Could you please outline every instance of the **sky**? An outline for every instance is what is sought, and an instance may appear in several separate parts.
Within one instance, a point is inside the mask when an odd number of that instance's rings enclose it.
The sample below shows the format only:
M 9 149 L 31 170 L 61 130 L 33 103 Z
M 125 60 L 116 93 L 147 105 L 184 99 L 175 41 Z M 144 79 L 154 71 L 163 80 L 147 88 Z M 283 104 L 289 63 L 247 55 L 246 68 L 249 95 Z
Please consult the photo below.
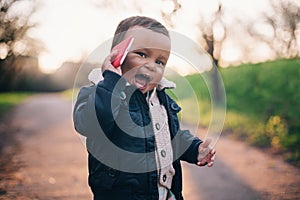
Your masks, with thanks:
M 167 12 L 173 4 L 169 1 L 155 0 L 151 1 L 147 0 L 140 0 L 136 1 L 132 0 L 127 1 L 117 0 L 104 1 L 98 0 L 39 0 L 39 5 L 37 11 L 32 17 L 32 21 L 38 23 L 38 26 L 30 31 L 29 35 L 42 41 L 45 46 L 45 51 L 40 52 L 39 61 L 40 68 L 43 72 L 50 73 L 55 71 L 65 61 L 71 61 L 78 62 L 85 59 L 102 43 L 112 38 L 113 34 L 118 23 L 125 18 L 134 15 L 143 15 L 155 18 L 165 24 L 161 17 L 161 9 Z M 199 12 L 208 17 L 217 7 L 217 1 L 197 0 L 191 0 L 187 1 L 180 1 L 182 7 L 178 13 L 174 17 L 175 26 L 172 30 L 184 35 L 194 41 L 197 41 L 199 31 L 196 27 L 199 20 Z M 241 1 L 231 0 L 221 0 L 224 9 L 232 10 L 236 15 L 240 15 L 246 18 L 255 18 L 259 12 L 267 9 L 267 0 L 245 0 Z M 224 51 L 223 57 L 233 62 L 239 58 L 239 50 L 234 48 L 234 41 L 228 45 L 227 51 Z M 228 24 L 233 23 L 231 16 L 224 17 Z M 101 5 L 101 2 L 111 2 L 112 6 Z

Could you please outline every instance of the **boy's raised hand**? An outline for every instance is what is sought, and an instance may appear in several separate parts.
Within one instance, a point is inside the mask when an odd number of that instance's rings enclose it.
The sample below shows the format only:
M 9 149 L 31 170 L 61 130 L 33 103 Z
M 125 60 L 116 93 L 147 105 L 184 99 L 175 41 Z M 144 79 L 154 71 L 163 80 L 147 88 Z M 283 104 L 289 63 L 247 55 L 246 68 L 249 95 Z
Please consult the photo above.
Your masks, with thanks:
M 199 166 L 203 166 L 207 165 L 209 167 L 213 166 L 215 158 L 215 153 L 216 153 L 215 149 L 213 149 L 210 145 L 212 141 L 211 139 L 208 139 L 199 145 L 198 150 L 198 160 L 197 165 Z
M 103 63 L 101 69 L 103 73 L 105 70 L 109 70 L 114 72 L 122 76 L 121 67 L 119 67 L 115 68 L 112 64 L 112 63 L 118 54 L 118 52 L 119 51 L 115 50 L 111 52 L 105 59 Z

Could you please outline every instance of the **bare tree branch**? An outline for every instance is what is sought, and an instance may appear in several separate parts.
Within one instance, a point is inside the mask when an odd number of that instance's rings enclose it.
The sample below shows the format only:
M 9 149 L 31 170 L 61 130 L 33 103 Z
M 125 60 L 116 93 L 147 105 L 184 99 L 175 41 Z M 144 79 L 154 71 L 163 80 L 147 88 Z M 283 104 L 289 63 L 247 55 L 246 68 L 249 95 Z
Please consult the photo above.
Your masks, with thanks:
M 177 14 L 176 13 L 180 10 L 181 6 L 181 4 L 177 1 L 179 0 L 164 0 L 164 2 L 168 1 L 173 3 L 173 7 L 170 13 L 167 13 L 162 10 L 161 11 L 161 15 L 164 20 L 169 27 L 174 28 L 173 16 Z
M 24 60 L 24 58 L 34 57 L 36 58 L 38 53 L 37 44 L 41 48 L 41 42 L 38 42 L 32 38 L 29 38 L 27 34 L 28 30 L 35 26 L 35 25 L 29 23 L 29 19 L 34 12 L 36 7 L 32 7 L 32 10 L 28 13 L 23 13 L 13 12 L 14 7 L 18 3 L 33 3 L 34 6 L 34 1 L 30 2 L 26 2 L 21 0 L 4 0 L 0 2 L 0 51 L 2 51 L 0 61 L 0 91 L 12 89 L 13 85 L 13 80 L 17 77 L 17 73 L 22 69 L 24 62 L 20 62 L 20 60 Z M 21 44 L 24 46 L 23 50 L 17 49 L 16 44 L 20 43 L 21 41 L 25 41 Z M 37 63 L 35 63 L 31 68 L 37 68 Z
M 279 1 L 269 0 L 271 8 L 273 12 L 266 12 L 262 13 L 262 19 L 272 27 L 274 33 L 273 37 L 267 37 L 256 32 L 252 27 L 248 25 L 247 29 L 249 33 L 252 37 L 257 39 L 263 42 L 269 46 L 275 52 L 278 57 L 287 57 L 291 58 L 300 56 L 300 45 L 296 42 L 300 40 L 299 35 L 300 34 L 296 35 L 296 33 L 300 28 L 300 5 L 292 1 Z

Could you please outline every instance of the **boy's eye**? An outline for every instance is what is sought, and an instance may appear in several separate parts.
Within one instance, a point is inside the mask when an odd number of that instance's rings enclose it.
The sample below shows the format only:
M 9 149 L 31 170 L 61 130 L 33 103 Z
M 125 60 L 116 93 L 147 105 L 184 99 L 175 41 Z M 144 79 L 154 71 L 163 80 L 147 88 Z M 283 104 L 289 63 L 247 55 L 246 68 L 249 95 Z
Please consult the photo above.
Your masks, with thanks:
M 164 67 L 165 65 L 165 63 L 159 60 L 157 60 L 156 63 L 157 64 Z
M 137 54 L 144 58 L 146 57 L 146 54 L 142 52 L 136 52 L 136 54 Z

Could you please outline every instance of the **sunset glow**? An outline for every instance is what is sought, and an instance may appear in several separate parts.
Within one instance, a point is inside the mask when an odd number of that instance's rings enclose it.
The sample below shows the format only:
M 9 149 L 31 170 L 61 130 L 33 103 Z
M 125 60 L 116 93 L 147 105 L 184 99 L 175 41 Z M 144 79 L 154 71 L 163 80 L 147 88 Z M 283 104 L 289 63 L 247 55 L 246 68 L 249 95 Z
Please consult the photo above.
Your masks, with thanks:
M 152 1 L 150 2 L 145 0 L 137 1 L 131 1 L 126 5 L 126 9 L 120 9 L 120 5 L 111 0 L 111 6 L 99 6 L 98 1 L 70 0 L 62 1 L 58 0 L 48 1 L 42 0 L 41 5 L 32 19 L 40 25 L 31 31 L 32 36 L 38 38 L 45 43 L 46 52 L 42 52 L 39 58 L 40 69 L 45 73 L 54 72 L 65 61 L 77 61 L 81 59 L 83 54 L 88 55 L 98 46 L 103 42 L 111 38 L 119 21 L 129 16 L 136 15 L 145 15 L 155 18 L 164 23 L 160 11 L 171 12 L 174 5 L 171 1 Z M 196 42 L 199 42 L 199 30 L 197 26 L 200 14 L 208 18 L 217 10 L 217 3 L 209 2 L 202 0 L 193 0 L 193 2 L 180 2 L 182 6 L 180 10 L 173 18 L 175 25 L 172 30 L 185 35 Z M 255 18 L 259 16 L 258 13 L 267 8 L 267 1 L 251 0 L 240 2 L 229 0 L 220 1 L 227 13 L 222 19 L 229 25 L 233 22 L 233 16 L 227 14 L 234 10 L 235 17 L 241 15 L 250 18 Z M 225 49 L 222 55 L 225 63 L 240 59 L 239 49 Z M 217 23 L 215 31 L 216 39 L 224 37 L 224 31 L 221 25 Z M 270 35 L 269 27 L 258 23 L 257 28 L 267 30 L 263 33 Z M 236 40 L 243 40 L 245 38 L 236 38 Z M 143 6 L 147 2 L 147 7 Z M 234 42 L 238 45 L 238 41 Z M 2 54 L 5 51 L 1 50 Z

